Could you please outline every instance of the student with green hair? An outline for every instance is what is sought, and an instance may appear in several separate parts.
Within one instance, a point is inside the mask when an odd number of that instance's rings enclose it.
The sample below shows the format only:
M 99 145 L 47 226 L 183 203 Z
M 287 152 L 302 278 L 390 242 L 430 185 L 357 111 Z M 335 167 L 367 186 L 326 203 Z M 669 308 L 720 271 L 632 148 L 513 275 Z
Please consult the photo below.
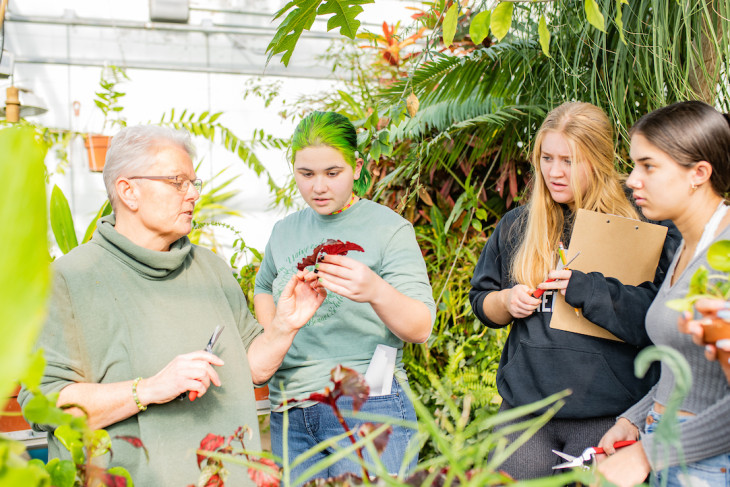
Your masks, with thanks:
M 289 460 L 327 439 L 342 433 L 342 428 L 328 405 L 302 400 L 330 385 L 330 371 L 339 364 L 365 374 L 374 356 L 383 353 L 391 358 L 389 365 L 379 377 L 366 376 L 371 384 L 371 394 L 361 412 L 390 416 L 398 420 L 416 420 L 414 409 L 404 391 L 408 386 L 402 359 L 403 342 L 423 343 L 428 339 L 435 317 L 435 306 L 425 264 L 411 224 L 390 209 L 362 197 L 368 189 L 371 177 L 358 153 L 355 127 L 347 118 L 334 112 L 314 112 L 302 120 L 296 128 L 291 142 L 291 160 L 298 189 L 308 207 L 286 217 L 275 225 L 256 279 L 254 302 L 257 318 L 266 327 L 275 314 L 277 302 L 287 281 L 295 274 L 306 275 L 314 287 L 327 294 L 322 306 L 299 333 L 269 384 L 272 405 L 271 426 L 272 447 L 275 454 L 283 456 L 283 411 L 287 409 L 289 425 L 287 443 Z M 391 474 L 414 467 L 418 455 L 406 456 L 413 429 L 395 425 L 386 449 L 380 459 Z M 343 255 L 320 254 L 315 267 L 304 268 L 303 260 L 328 240 L 351 242 L 363 249 Z M 360 473 L 361 467 L 346 457 L 311 478 L 326 478 L 349 472 Z M 293 469 L 292 479 L 334 451 L 330 447 Z M 341 410 L 352 409 L 352 399 L 344 397 L 337 402 Z M 348 426 L 357 429 L 363 421 L 348 419 Z M 299 400 L 293 404 L 281 405 L 286 398 Z M 340 444 L 345 448 L 350 442 L 345 438 Z

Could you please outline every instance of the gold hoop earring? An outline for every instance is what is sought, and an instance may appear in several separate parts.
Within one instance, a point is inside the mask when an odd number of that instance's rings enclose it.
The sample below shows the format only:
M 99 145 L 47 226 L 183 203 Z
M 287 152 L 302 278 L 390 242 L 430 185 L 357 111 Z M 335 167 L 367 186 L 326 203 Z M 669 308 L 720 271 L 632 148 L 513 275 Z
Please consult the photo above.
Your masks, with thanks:
M 691 190 L 694 191 L 696 190 L 698 186 L 694 183 L 692 183 L 691 186 Z

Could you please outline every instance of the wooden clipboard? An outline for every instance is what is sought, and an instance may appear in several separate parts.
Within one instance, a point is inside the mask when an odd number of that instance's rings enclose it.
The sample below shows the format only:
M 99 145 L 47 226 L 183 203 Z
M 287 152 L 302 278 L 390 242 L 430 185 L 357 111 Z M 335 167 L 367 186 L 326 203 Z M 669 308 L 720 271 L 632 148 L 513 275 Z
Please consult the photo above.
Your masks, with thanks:
M 608 277 L 616 278 L 624 284 L 637 285 L 654 279 L 656 270 L 662 251 L 668 227 L 617 216 L 579 209 L 576 215 L 570 243 L 566 257 L 568 261 L 580 251 L 580 256 L 570 265 L 571 269 L 587 272 L 599 272 Z M 574 308 L 566 303 L 564 296 L 555 292 L 553 300 L 553 312 L 550 324 L 551 328 L 613 340 L 622 341 L 611 333 L 584 318 L 581 312 L 577 315 Z

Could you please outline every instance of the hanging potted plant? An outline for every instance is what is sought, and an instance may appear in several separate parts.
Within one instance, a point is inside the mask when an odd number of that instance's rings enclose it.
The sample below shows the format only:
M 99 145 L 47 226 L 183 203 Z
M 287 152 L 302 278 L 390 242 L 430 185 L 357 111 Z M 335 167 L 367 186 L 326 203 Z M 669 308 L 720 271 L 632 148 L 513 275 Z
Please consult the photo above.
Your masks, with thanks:
M 102 133 L 108 126 L 112 127 L 116 125 L 120 127 L 126 126 L 126 120 L 120 116 L 123 107 L 119 102 L 125 93 L 117 91 L 117 85 L 124 80 L 129 80 L 124 69 L 110 64 L 102 69 L 99 85 L 100 89 L 96 94 L 94 102 L 104 116 L 104 121 L 102 127 Z M 103 170 L 107 150 L 111 141 L 111 136 L 98 134 L 87 134 L 84 138 L 87 151 L 90 171 L 99 172 Z

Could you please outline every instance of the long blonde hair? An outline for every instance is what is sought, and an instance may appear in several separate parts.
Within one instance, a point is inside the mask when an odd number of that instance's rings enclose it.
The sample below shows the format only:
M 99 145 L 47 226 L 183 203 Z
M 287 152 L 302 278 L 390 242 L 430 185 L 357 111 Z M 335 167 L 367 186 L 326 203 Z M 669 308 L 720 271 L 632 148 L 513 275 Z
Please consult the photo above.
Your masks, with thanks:
M 615 157 L 612 126 L 604 111 L 592 104 L 581 102 L 569 102 L 559 106 L 548 113 L 536 135 L 531 159 L 533 172 L 533 184 L 532 193 L 523 217 L 527 223 L 515 225 L 515 229 L 525 228 L 522 242 L 512 261 L 511 276 L 515 282 L 534 287 L 544 280 L 549 270 L 556 266 L 556 249 L 561 238 L 565 222 L 562 207 L 552 199 L 541 172 L 541 148 L 545 135 L 550 132 L 561 134 L 566 140 L 570 149 L 571 162 L 571 187 L 574 197 L 574 207 L 637 219 L 638 213 L 627 199 L 622 184 L 624 177 L 618 173 L 614 165 Z M 579 190 L 577 173 L 582 168 L 587 169 L 588 184 L 584 194 Z

